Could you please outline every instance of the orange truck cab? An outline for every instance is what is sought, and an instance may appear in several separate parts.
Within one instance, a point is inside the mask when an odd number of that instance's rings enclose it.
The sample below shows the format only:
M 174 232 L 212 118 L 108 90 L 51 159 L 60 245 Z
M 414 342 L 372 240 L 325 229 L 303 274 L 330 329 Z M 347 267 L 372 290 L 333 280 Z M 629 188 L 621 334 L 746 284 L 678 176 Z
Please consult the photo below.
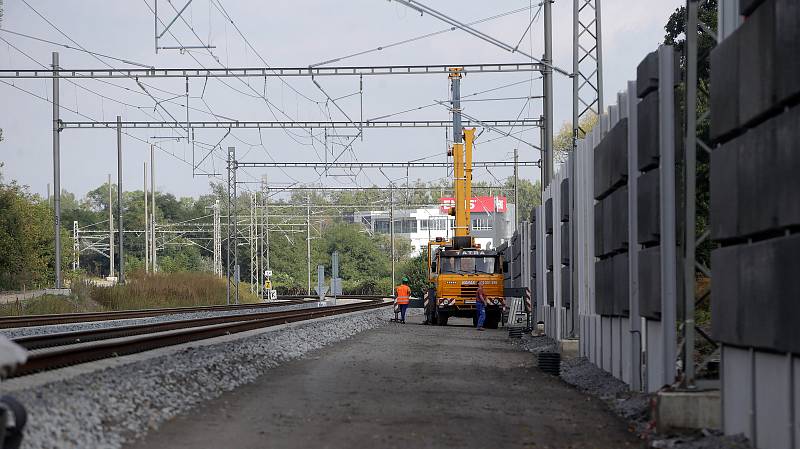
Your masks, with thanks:
M 429 260 L 429 277 L 433 290 L 431 295 L 430 310 L 426 310 L 429 323 L 441 325 L 446 325 L 450 317 L 460 317 L 473 318 L 473 324 L 477 323 L 476 302 L 478 285 L 483 284 L 487 304 L 485 327 L 490 328 L 497 328 L 502 316 L 504 301 L 503 264 L 502 255 L 495 251 L 476 248 L 472 245 L 465 247 L 458 247 L 450 241 L 440 240 L 429 242 L 428 248 Z

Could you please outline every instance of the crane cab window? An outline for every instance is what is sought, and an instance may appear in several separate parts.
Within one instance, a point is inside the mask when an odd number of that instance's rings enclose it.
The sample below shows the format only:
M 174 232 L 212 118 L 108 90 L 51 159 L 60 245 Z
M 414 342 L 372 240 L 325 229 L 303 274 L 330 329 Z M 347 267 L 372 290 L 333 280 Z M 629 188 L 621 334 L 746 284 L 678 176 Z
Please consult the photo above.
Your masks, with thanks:
M 456 257 L 441 257 L 441 273 L 456 273 L 458 269 L 456 267 L 456 261 L 457 261 Z
M 497 265 L 497 257 L 454 256 L 441 257 L 441 273 L 462 274 L 494 274 L 499 272 Z

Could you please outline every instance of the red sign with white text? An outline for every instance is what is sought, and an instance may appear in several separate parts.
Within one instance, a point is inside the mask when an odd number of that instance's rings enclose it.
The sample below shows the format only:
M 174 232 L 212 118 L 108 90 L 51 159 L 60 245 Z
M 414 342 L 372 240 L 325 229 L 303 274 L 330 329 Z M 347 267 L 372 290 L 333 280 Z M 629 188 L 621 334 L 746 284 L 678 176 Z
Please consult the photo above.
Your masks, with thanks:
M 498 212 L 505 213 L 507 208 L 507 201 L 505 196 L 483 196 L 479 197 L 473 197 L 470 202 L 470 212 L 477 213 Z M 455 198 L 449 197 L 442 197 L 440 200 L 440 209 L 442 213 L 447 213 L 451 207 L 455 207 Z

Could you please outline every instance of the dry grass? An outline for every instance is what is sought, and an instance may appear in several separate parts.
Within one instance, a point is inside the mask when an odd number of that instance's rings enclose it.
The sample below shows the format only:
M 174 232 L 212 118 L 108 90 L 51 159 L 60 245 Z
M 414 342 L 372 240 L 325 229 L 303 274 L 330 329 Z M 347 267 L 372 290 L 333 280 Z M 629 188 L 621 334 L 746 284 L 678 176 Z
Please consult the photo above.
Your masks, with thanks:
M 81 299 L 75 296 L 70 297 L 61 295 L 44 295 L 38 297 L 21 301 L 17 301 L 0 305 L 0 316 L 42 315 L 43 314 L 57 314 L 81 312 L 101 311 L 105 310 L 95 303 Z
M 186 273 L 159 273 L 153 274 L 135 273 L 129 277 L 126 284 L 112 287 L 103 287 L 80 281 L 74 282 L 72 287 L 73 295 L 69 297 L 61 296 L 43 296 L 38 298 L 0 306 L 0 316 L 9 316 L 79 312 L 129 310 L 153 308 L 186 307 L 208 305 L 224 305 L 226 301 L 226 280 L 207 273 Z M 256 303 L 260 300 L 249 291 L 249 285 L 242 283 L 240 287 L 240 303 Z

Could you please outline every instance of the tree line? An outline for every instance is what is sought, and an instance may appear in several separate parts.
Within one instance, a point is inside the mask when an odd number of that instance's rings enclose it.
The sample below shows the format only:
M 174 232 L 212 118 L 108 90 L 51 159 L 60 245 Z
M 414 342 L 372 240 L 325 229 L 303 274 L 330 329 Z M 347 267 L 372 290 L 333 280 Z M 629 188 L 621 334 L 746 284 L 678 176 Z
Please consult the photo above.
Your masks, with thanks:
M 340 274 L 345 292 L 357 294 L 385 293 L 391 291 L 391 242 L 388 235 L 367 233 L 362 225 L 351 223 L 357 205 L 373 205 L 375 209 L 388 209 L 391 195 L 387 189 L 366 189 L 355 191 L 327 191 L 310 189 L 283 193 L 283 198 L 270 200 L 270 225 L 283 221 L 303 223 L 308 201 L 318 218 L 312 216 L 311 247 L 312 284 L 316 286 L 316 266 L 322 264 L 330 274 L 331 252 L 338 251 L 340 259 Z M 51 202 L 15 182 L 5 183 L 0 174 L 0 290 L 14 290 L 50 287 L 54 280 L 53 213 Z M 110 205 L 117 228 L 117 185 L 105 183 L 79 197 L 63 189 L 61 197 L 62 270 L 73 275 L 97 277 L 109 276 L 110 265 L 108 256 L 92 250 L 81 250 L 78 273 L 72 273 L 73 241 L 73 223 L 77 222 L 80 229 L 95 231 L 96 238 L 106 245 Z M 213 207 L 219 200 L 221 216 L 227 217 L 227 194 L 224 185 L 211 183 L 209 195 L 179 198 L 168 192 L 157 192 L 148 212 L 155 215 L 157 226 L 191 227 L 195 223 L 212 223 Z M 281 293 L 305 293 L 307 286 L 306 236 L 304 227 L 303 232 L 271 231 L 269 242 L 270 268 L 273 272 L 273 283 Z M 158 269 L 163 272 L 213 271 L 212 228 L 206 225 L 190 235 L 159 236 Z M 126 273 L 143 269 L 145 248 L 144 191 L 123 191 L 122 219 L 125 230 L 124 248 Z M 442 195 L 449 196 L 451 185 L 417 181 L 410 183 L 416 190 L 397 190 L 394 195 L 395 209 L 423 204 L 436 205 Z M 247 227 L 252 192 L 240 192 L 236 200 L 240 231 L 238 260 L 242 282 L 250 281 L 250 250 L 246 243 Z M 398 236 L 395 240 L 397 280 L 404 275 L 419 277 L 421 258 L 412 258 L 410 240 Z M 520 220 L 528 216 L 532 208 L 540 202 L 539 186 L 527 180 L 519 179 Z M 513 204 L 513 178 L 491 187 L 484 183 L 475 183 L 473 195 L 506 195 Z M 314 209 L 319 205 L 340 206 L 329 209 Z M 222 241 L 223 262 L 228 242 Z M 222 218 L 224 240 L 226 218 Z

